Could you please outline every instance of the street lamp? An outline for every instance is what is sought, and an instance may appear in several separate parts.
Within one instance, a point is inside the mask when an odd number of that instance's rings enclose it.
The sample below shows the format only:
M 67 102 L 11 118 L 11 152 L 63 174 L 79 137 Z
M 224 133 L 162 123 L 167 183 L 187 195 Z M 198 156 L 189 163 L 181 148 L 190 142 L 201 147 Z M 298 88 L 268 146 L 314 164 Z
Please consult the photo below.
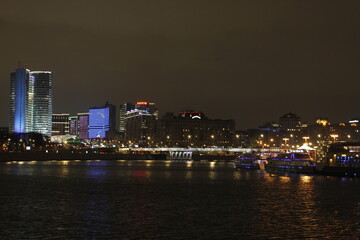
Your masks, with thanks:
M 283 138 L 284 142 L 285 142 L 285 146 L 287 146 L 287 142 L 289 141 L 289 138 Z
M 335 142 L 337 137 L 339 136 L 336 134 L 332 134 L 329 136 L 333 138 L 333 142 Z
M 310 138 L 308 136 L 304 136 L 303 138 L 305 142 L 306 143 L 303 143 L 307 145 L 308 144 L 307 140 Z

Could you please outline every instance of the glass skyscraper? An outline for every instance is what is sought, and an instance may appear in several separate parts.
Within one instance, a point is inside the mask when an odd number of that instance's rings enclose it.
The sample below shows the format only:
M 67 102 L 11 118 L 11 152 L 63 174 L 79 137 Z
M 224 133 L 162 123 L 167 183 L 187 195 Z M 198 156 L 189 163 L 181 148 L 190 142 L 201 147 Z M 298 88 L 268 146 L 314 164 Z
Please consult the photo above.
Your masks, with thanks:
M 10 94 L 10 109 L 9 130 L 13 133 L 24 133 L 35 132 L 50 136 L 51 136 L 52 118 L 52 73 L 49 71 L 31 71 L 28 69 L 20 68 L 11 73 Z
M 126 131 L 126 114 L 127 112 L 135 109 L 135 104 L 128 102 L 120 105 L 119 118 L 120 119 L 119 124 L 119 132 L 121 133 L 125 133 Z

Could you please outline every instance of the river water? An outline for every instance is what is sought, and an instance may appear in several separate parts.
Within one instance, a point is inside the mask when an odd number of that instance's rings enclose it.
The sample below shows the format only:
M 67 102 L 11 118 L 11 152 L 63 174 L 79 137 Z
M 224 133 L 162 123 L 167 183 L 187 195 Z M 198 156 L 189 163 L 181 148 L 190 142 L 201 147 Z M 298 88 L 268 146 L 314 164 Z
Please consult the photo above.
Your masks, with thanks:
M 18 162 L 0 163 L 0 239 L 188 239 L 300 239 L 360 239 L 360 179 L 294 174 L 271 174 L 258 170 L 244 170 L 234 169 L 231 163 L 219 162 L 127 161 L 35 161 L 31 162 Z

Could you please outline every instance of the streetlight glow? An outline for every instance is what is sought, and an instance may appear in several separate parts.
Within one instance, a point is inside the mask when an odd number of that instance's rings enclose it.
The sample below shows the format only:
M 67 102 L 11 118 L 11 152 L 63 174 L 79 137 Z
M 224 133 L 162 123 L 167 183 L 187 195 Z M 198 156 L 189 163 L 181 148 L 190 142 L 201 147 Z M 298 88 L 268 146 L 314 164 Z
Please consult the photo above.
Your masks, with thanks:
M 337 137 L 339 136 L 336 134 L 332 134 L 329 136 L 333 138 L 333 142 L 335 142 Z

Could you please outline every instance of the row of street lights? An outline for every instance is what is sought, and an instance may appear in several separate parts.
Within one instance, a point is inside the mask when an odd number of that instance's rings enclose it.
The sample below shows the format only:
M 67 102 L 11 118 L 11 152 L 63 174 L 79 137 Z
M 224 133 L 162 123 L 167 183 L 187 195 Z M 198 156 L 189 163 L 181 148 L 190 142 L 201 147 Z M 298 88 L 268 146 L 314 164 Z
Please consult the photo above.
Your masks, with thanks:
M 290 139 L 289 137 L 285 137 L 281 139 L 284 141 L 284 145 L 283 143 L 282 146 L 289 146 Z M 310 137 L 309 136 L 305 136 L 301 138 L 305 139 L 304 140 L 304 144 L 307 145 L 312 145 L 309 141 Z M 339 136 L 338 134 L 331 134 L 330 136 L 332 139 L 333 144 Z M 272 142 L 273 144 L 274 140 L 272 137 L 270 140 L 271 144 Z M 262 138 L 265 136 L 262 134 L 259 136 Z M 259 141 L 259 143 L 263 143 L 263 141 Z M 350 138 L 350 135 L 348 135 L 348 138 Z M 291 137 L 293 137 L 292 135 Z M 269 145 L 270 147 L 270 144 Z

